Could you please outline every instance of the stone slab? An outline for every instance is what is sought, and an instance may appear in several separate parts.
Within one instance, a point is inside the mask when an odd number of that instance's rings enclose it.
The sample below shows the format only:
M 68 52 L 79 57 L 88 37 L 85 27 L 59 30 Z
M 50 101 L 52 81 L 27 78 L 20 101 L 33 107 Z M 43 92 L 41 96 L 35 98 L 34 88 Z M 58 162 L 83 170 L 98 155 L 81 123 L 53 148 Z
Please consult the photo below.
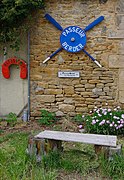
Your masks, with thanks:
M 110 55 L 108 61 L 109 59 L 109 68 L 124 68 L 124 56 L 122 55 L 118 55 L 114 54 L 116 55 L 112 54 L 114 55 Z
M 124 90 L 120 90 L 122 91 L 119 91 L 119 101 L 120 103 L 124 103 Z

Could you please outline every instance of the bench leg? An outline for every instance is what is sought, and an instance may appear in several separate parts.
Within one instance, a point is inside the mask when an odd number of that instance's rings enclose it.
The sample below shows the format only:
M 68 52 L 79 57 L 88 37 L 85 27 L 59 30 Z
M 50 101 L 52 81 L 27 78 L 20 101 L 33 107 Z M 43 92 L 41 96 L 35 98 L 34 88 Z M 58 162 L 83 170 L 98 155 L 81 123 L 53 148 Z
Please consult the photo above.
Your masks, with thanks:
M 95 151 L 95 152 L 97 155 L 101 153 L 102 149 L 102 146 L 98 145 L 94 145 Z
M 108 158 L 109 151 L 109 147 L 105 146 L 95 145 L 94 144 L 95 152 L 97 155 L 103 154 L 105 158 Z
M 59 140 L 55 140 L 47 139 L 48 140 L 42 139 L 34 139 L 34 137 L 29 137 L 28 141 L 28 145 L 26 150 L 27 154 L 29 154 L 31 156 L 35 155 L 36 156 L 36 160 L 37 162 L 41 162 L 42 156 L 43 155 L 45 155 L 51 151 L 60 150 L 58 151 L 63 151 L 62 143 L 63 142 Z
M 51 151 L 57 150 L 62 151 L 63 150 L 62 145 L 62 141 L 58 140 L 47 139 L 49 140 L 47 140 L 48 142 L 48 152 Z
M 95 153 L 98 155 L 102 153 L 105 155 L 103 156 L 109 160 L 113 160 L 113 157 L 116 153 L 116 155 L 121 156 L 122 154 L 122 145 L 120 144 L 118 145 L 116 146 L 118 147 L 110 147 L 104 146 L 94 145 L 95 149 Z
M 109 148 L 109 152 L 108 156 L 109 160 L 113 160 L 113 157 L 115 154 L 119 156 L 122 156 L 122 145 L 120 144 L 118 145 L 116 145 L 118 146 L 114 148 L 112 147 Z
M 30 155 L 31 157 L 33 154 L 34 148 L 33 150 L 34 144 L 34 140 L 32 136 L 30 136 L 28 140 L 28 145 L 27 146 L 26 153 Z
M 35 142 L 36 148 L 36 160 L 37 162 L 41 162 L 42 156 L 42 155 L 46 154 L 45 149 L 45 140 L 43 139 L 37 140 L 36 138 Z

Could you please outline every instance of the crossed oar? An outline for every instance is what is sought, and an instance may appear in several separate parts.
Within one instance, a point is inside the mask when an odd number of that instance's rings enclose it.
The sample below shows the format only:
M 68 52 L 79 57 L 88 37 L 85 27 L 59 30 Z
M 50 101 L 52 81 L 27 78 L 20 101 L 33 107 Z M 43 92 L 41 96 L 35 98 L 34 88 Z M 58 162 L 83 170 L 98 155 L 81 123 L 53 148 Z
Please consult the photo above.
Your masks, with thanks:
M 84 32 L 86 32 L 93 28 L 93 27 L 97 25 L 104 20 L 104 16 L 101 16 L 95 20 L 87 26 L 84 30 Z M 48 21 L 52 23 L 58 30 L 63 31 L 64 30 L 58 22 L 52 17 L 48 14 L 46 14 L 45 17 Z M 53 54 L 52 54 L 43 61 L 43 63 L 45 63 L 49 60 L 55 55 L 63 49 L 63 47 L 58 48 Z M 94 61 L 94 63 L 95 63 L 100 67 L 102 67 L 96 59 L 94 59 L 83 47 L 82 51 Z

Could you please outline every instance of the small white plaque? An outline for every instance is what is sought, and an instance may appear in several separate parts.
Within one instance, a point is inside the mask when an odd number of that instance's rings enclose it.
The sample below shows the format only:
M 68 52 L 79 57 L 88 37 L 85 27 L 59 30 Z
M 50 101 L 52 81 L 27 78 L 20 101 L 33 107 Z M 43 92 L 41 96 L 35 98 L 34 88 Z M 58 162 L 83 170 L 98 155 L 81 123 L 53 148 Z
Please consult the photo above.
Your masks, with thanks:
M 79 78 L 80 77 L 80 73 L 77 71 L 59 71 L 58 73 L 58 77 L 67 78 Z

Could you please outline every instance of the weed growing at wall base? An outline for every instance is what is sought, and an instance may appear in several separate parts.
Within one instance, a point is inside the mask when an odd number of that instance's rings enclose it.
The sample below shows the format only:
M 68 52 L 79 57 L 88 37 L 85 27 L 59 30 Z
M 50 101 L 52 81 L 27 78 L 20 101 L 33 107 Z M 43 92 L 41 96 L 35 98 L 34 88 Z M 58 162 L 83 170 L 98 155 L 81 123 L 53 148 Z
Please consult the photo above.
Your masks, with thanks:
M 113 109 L 107 108 L 98 108 L 96 107 L 90 115 L 82 116 L 83 120 L 85 124 L 86 129 L 89 133 L 104 134 L 119 135 L 124 134 L 124 111 L 120 109 L 119 105 L 118 107 Z
M 50 125 L 56 122 L 57 118 L 56 119 L 55 113 L 50 112 L 44 109 L 42 109 L 41 112 L 41 117 L 38 121 L 39 124 L 44 125 Z
M 17 115 L 14 113 L 10 112 L 7 116 L 6 119 L 7 125 L 14 126 L 17 122 Z

